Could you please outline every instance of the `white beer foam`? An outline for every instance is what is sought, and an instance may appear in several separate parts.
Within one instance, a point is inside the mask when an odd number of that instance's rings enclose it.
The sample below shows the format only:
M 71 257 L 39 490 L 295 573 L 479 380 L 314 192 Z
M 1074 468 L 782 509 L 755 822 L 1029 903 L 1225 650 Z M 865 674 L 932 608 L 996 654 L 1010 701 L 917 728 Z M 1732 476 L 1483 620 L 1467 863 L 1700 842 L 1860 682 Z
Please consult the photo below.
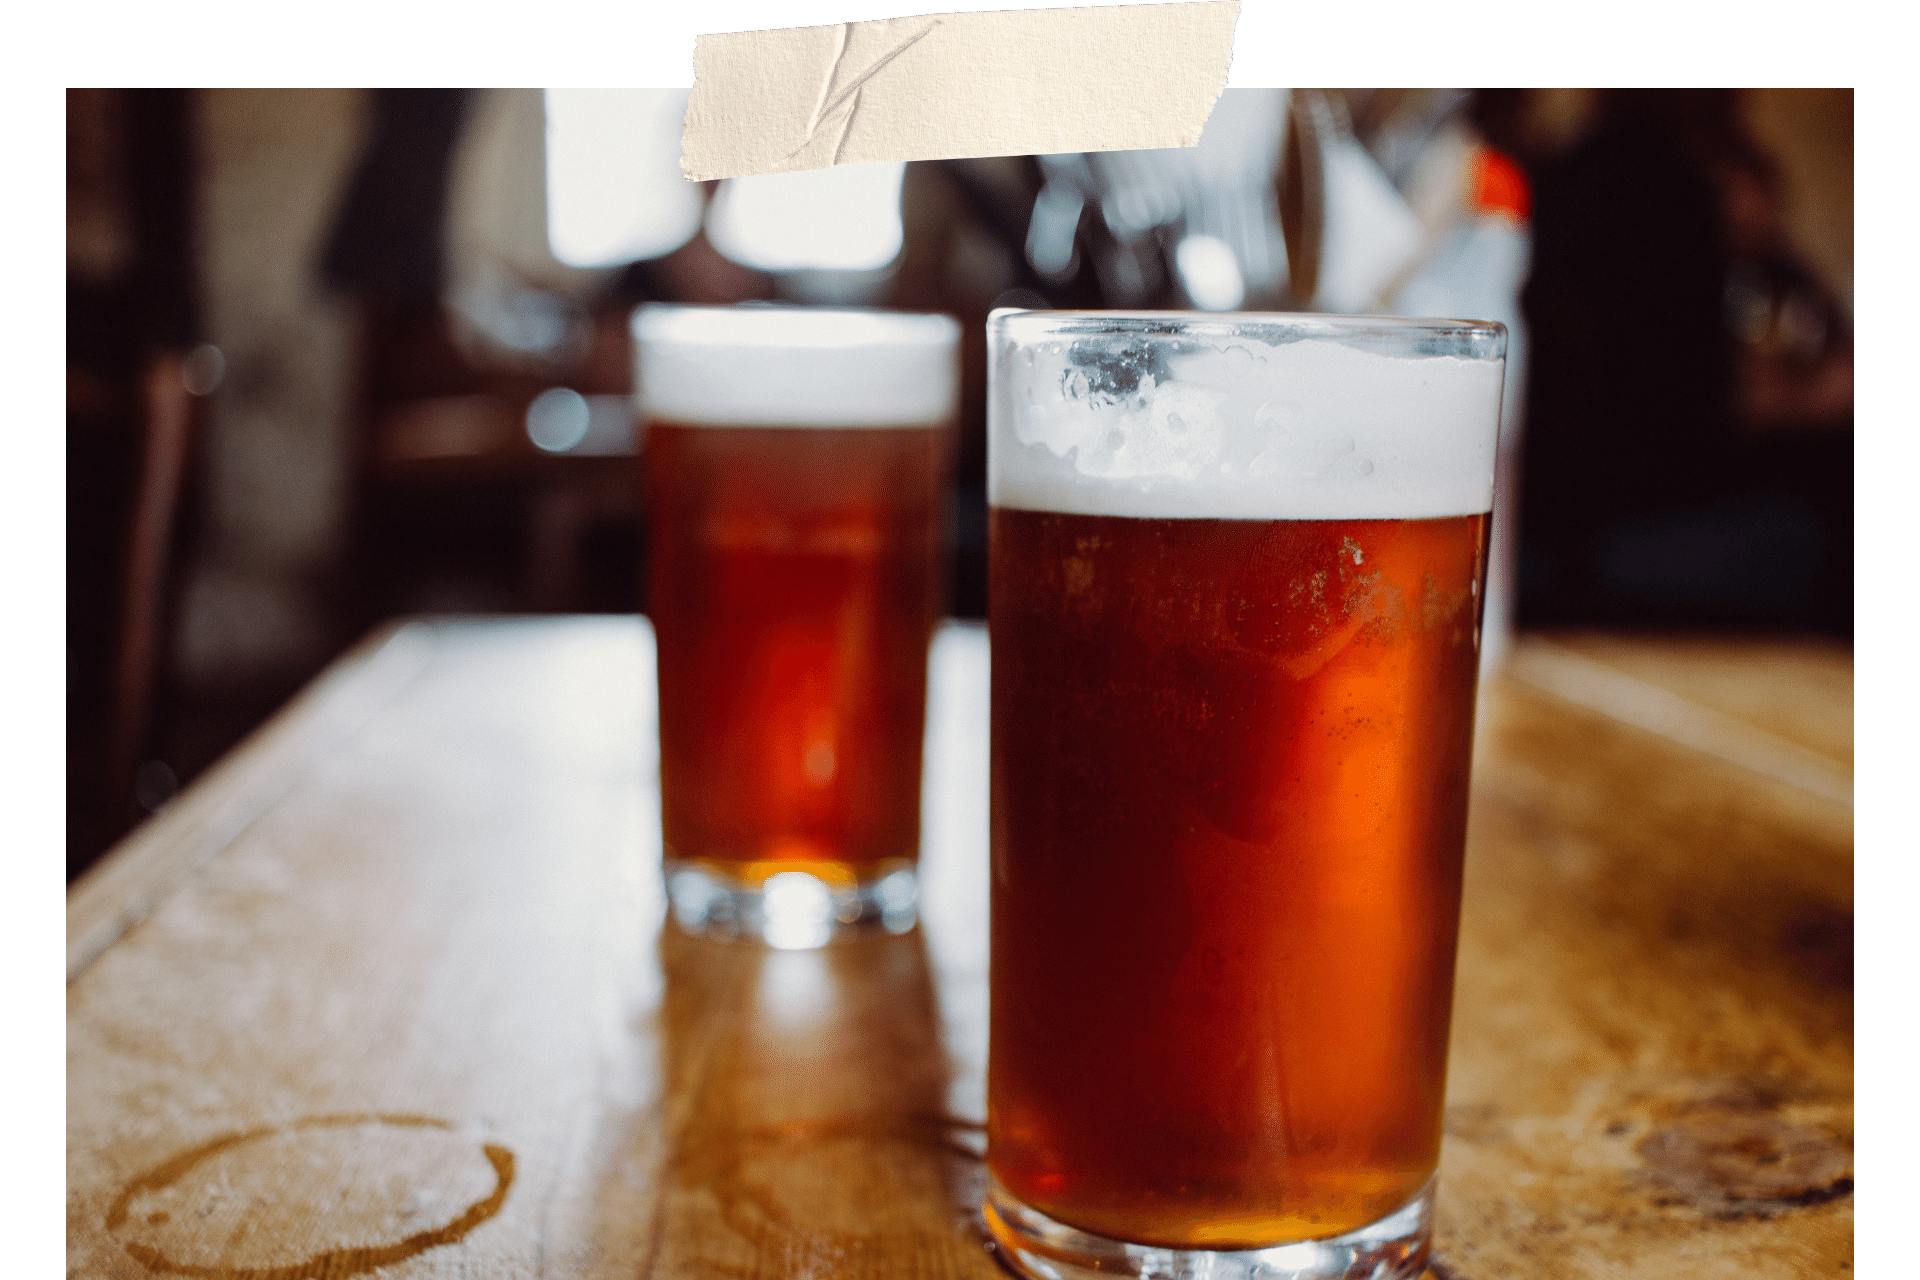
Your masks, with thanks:
M 1330 519 L 1444 517 L 1490 511 L 1503 361 L 1385 355 L 1323 339 L 1270 344 L 1240 336 L 1169 357 L 1163 382 L 1144 374 L 1137 389 L 1116 397 L 1090 387 L 1087 370 L 1070 359 L 1075 334 L 1051 342 L 1002 347 L 994 353 L 987 491 L 993 505 L 1065 513 L 1168 518 Z M 1125 337 L 1078 338 L 1122 349 Z
M 952 417 L 957 396 L 959 325 L 947 316 L 817 308 L 744 306 L 711 308 L 647 306 L 636 312 L 632 325 L 636 346 L 636 397 L 642 418 L 711 426 L 883 427 L 939 424 Z

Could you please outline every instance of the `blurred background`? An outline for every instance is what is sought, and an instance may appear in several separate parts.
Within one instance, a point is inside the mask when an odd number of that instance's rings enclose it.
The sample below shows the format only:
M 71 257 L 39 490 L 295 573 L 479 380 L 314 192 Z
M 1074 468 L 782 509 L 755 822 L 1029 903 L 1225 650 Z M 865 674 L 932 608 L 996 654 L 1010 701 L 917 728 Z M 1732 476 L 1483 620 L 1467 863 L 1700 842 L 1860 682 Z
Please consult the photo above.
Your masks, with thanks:
M 951 612 L 979 618 L 985 603 L 984 318 L 993 306 L 1304 310 L 1500 319 L 1512 329 L 1490 615 L 1522 627 L 1768 632 L 1852 641 L 1852 94 L 1850 90 L 1227 90 L 1196 149 L 869 165 L 705 184 L 685 183 L 676 166 L 686 90 L 68 90 L 67 96 L 68 878 L 213 762 L 379 620 L 415 612 L 629 612 L 644 605 L 643 437 L 632 418 L 629 314 L 642 301 L 878 306 L 954 314 L 967 335 L 952 532 Z M 1497 664 L 1510 630 L 1490 624 L 1488 664 Z

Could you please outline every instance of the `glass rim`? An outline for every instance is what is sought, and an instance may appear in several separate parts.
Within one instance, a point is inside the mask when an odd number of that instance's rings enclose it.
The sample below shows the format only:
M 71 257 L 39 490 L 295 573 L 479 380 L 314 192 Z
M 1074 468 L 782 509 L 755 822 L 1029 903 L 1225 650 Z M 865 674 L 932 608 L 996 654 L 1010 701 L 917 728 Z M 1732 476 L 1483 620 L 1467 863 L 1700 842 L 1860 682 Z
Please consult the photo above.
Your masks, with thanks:
M 989 333 L 1018 341 L 1036 341 L 1061 337 L 1138 336 L 1144 338 L 1264 338 L 1270 341 L 1294 341 L 1306 339 L 1353 340 L 1412 346 L 1451 338 L 1466 349 L 1451 354 L 1477 359 L 1504 359 L 1508 334 L 1505 325 L 1491 320 L 1290 312 L 1236 312 L 996 308 L 987 316 Z

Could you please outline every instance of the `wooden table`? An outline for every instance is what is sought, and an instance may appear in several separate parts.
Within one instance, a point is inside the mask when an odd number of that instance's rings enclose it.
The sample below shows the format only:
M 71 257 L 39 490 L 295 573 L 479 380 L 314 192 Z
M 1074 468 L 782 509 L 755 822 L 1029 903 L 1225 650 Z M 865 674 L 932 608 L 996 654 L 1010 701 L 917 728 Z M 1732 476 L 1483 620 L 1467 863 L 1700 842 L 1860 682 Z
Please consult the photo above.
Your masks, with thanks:
M 934 648 L 921 930 L 818 952 L 779 952 L 693 940 L 663 927 L 650 632 L 633 618 L 410 622 L 378 633 L 106 860 L 69 895 L 68 1244 L 70 1276 L 339 1277 L 994 1277 L 979 1221 L 986 1019 L 986 640 L 980 628 L 948 627 Z M 1433 1278 L 1830 1277 L 1851 1265 L 1851 661 L 1816 645 L 1528 637 L 1482 709 Z

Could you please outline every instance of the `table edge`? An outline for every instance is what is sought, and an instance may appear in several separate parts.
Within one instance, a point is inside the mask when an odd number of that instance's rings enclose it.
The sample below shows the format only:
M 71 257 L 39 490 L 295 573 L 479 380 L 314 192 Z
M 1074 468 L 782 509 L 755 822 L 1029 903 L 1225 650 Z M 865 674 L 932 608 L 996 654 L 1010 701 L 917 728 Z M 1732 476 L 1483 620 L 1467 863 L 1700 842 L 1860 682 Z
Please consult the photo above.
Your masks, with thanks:
M 433 621 L 400 617 L 377 625 L 170 803 L 129 833 L 69 887 L 67 897 L 67 981 L 70 985 L 93 962 L 282 799 L 311 765 L 313 747 L 337 745 L 363 728 L 429 664 L 433 647 Z

